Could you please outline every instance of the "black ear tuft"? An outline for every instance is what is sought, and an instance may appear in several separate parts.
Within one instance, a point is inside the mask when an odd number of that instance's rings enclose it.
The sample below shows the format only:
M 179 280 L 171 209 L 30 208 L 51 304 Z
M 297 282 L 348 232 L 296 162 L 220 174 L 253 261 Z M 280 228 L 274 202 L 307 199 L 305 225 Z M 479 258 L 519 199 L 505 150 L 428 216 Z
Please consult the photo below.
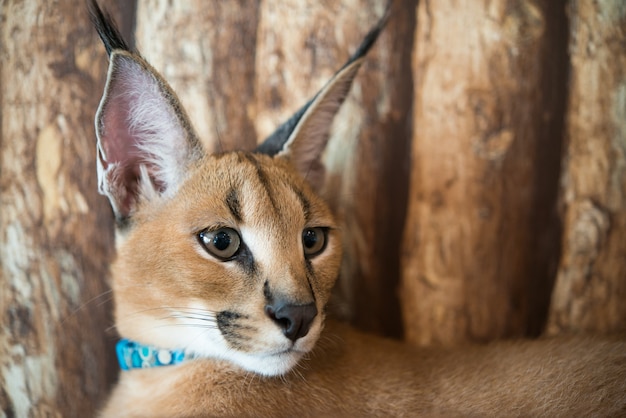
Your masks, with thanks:
M 110 56 L 113 50 L 122 50 L 131 52 L 131 50 L 119 31 L 110 15 L 101 10 L 96 0 L 90 0 L 88 4 L 91 20 L 99 35 L 106 49 L 108 55 Z

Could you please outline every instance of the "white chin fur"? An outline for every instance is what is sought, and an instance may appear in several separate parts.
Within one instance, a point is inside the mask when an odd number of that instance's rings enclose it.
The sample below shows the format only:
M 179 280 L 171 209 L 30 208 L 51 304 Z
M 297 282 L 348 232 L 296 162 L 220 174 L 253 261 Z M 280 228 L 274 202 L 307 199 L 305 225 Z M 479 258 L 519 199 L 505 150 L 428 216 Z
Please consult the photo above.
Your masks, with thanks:
M 305 353 L 309 352 L 314 346 L 321 332 L 321 318 L 316 318 L 307 336 L 300 339 L 294 344 L 284 336 L 278 328 L 260 334 L 264 340 L 262 344 L 265 349 L 255 352 L 244 352 L 231 348 L 217 327 L 191 326 L 197 320 L 191 319 L 184 319 L 186 326 L 168 326 L 155 328 L 141 327 L 152 331 L 144 332 L 140 341 L 160 347 L 175 349 L 183 349 L 190 353 L 203 358 L 212 358 L 227 361 L 247 371 L 266 376 L 276 376 L 285 374 L 295 367 Z M 211 315 L 206 315 L 202 321 L 198 320 L 198 325 L 205 324 Z M 153 323 L 153 319 L 146 318 L 146 323 Z
M 233 352 L 234 355 L 228 360 L 246 370 L 252 372 L 266 376 L 275 376 L 282 375 L 290 371 L 305 354 L 301 352 L 289 351 L 278 354 L 268 355 L 252 355 L 245 353 L 237 352 Z
M 274 352 L 266 352 L 250 353 L 236 350 L 228 347 L 228 345 L 221 335 L 217 338 L 210 338 L 211 342 L 204 339 L 197 339 L 186 348 L 191 352 L 202 357 L 213 358 L 227 361 L 242 368 L 247 371 L 252 372 L 266 376 L 272 376 L 283 375 L 291 370 L 308 350 L 294 350 L 294 348 L 288 349 L 291 343 L 279 344 Z M 306 346 L 313 346 L 314 342 Z
M 265 334 L 265 338 L 274 339 L 274 350 L 259 352 L 244 352 L 229 348 L 227 343 L 218 330 L 214 330 L 218 335 L 211 335 L 205 345 L 199 338 L 188 348 L 204 357 L 210 357 L 228 361 L 248 371 L 267 376 L 276 376 L 285 374 L 295 367 L 302 357 L 313 348 L 318 339 L 321 329 L 321 321 L 317 320 L 307 336 L 298 340 L 294 345 L 286 338 L 282 334 L 277 328 L 273 336 Z

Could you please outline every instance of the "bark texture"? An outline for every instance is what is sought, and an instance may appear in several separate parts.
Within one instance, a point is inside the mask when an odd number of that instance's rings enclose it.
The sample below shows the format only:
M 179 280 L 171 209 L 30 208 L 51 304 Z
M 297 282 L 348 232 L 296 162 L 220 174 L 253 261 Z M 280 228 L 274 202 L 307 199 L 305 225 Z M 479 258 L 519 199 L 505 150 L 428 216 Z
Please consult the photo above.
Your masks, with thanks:
M 563 251 L 553 296 L 547 332 L 551 334 L 578 331 L 610 332 L 626 330 L 626 80 L 626 7 L 622 2 L 608 1 L 591 2 L 572 1 L 567 8 L 571 23 L 569 46 L 571 61 L 571 76 L 566 125 L 567 137 L 561 186 L 562 215 L 564 224 Z
M 552 97 L 563 92 L 564 75 L 547 69 L 566 65 L 556 49 L 559 34 L 555 24 L 559 17 L 551 2 L 487 2 L 482 5 L 444 1 L 422 1 L 418 9 L 413 73 L 415 78 L 411 178 L 407 223 L 403 248 L 402 297 L 407 339 L 416 344 L 449 344 L 467 340 L 486 340 L 538 331 L 545 316 L 550 262 L 558 256 L 555 250 L 558 237 L 549 222 L 555 204 L 556 176 L 559 160 L 559 102 Z M 546 62 L 549 50 L 552 62 Z
M 208 150 L 219 152 L 235 149 L 252 149 L 256 144 L 253 121 L 255 116 L 254 85 L 255 45 L 260 2 L 252 1 L 207 2 L 199 0 L 176 2 L 161 0 L 138 0 L 137 5 L 137 21 L 136 40 L 139 51 L 164 77 L 171 84 L 187 111 L 193 124 Z
M 42 2 L 3 1 L 0 10 L 2 24 L 1 45 L 0 110 L 2 125 L 0 143 L 0 408 L 6 417 L 47 416 L 81 417 L 93 415 L 94 409 L 103 399 L 115 375 L 110 339 L 104 335 L 104 330 L 111 325 L 108 287 L 106 282 L 113 246 L 110 210 L 106 201 L 98 195 L 94 164 L 95 159 L 93 118 L 102 88 L 106 66 L 105 53 L 91 27 L 83 1 L 56 3 Z

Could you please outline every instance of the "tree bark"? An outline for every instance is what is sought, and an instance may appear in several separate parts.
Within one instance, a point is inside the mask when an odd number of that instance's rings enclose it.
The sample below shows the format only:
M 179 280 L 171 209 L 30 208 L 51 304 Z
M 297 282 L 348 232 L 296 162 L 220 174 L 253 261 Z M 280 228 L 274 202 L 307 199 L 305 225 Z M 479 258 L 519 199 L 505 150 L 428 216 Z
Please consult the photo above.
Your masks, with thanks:
M 139 0 L 137 8 L 137 23 L 136 38 L 141 53 L 164 77 L 171 84 L 187 111 L 201 139 L 210 151 L 220 152 L 235 149 L 252 149 L 256 144 L 253 121 L 255 116 L 254 87 L 255 45 L 259 11 L 258 1 L 216 1 L 209 4 L 200 0 L 177 2 L 162 0 Z
M 104 336 L 105 329 L 111 325 L 109 292 L 106 280 L 113 251 L 113 240 L 110 210 L 105 199 L 97 194 L 93 116 L 97 107 L 107 66 L 104 50 L 91 26 L 83 1 L 57 3 L 4 1 L 0 10 L 2 22 L 0 96 L 1 133 L 0 140 L 0 313 L 0 408 L 5 416 L 54 416 L 77 417 L 92 416 L 115 376 L 112 341 Z
M 346 220 L 353 219 L 345 228 L 351 238 L 352 248 L 343 279 L 350 286 L 347 290 L 352 297 L 352 323 L 363 330 L 394 337 L 402 337 L 404 333 L 399 295 L 400 277 L 400 258 L 406 213 L 409 178 L 411 135 L 411 110 L 413 83 L 411 72 L 411 60 L 417 0 L 393 1 L 385 33 L 372 52 L 360 76 L 362 81 L 365 121 L 356 146 L 353 166 L 344 167 L 342 174 L 347 180 L 341 199 Z
M 549 227 L 555 203 L 560 144 L 560 103 L 553 98 L 564 94 L 564 57 L 557 47 L 564 20 L 551 2 L 492 2 L 483 6 L 449 1 L 421 1 L 418 10 L 413 72 L 415 80 L 411 185 L 403 254 L 402 301 L 407 340 L 417 344 L 451 344 L 466 340 L 488 340 L 500 337 L 539 332 L 545 318 L 550 279 L 549 264 L 559 255 L 556 229 Z M 549 53 L 553 54 L 549 62 L 544 60 Z
M 569 43 L 571 76 L 566 125 L 567 137 L 561 186 L 562 216 L 564 225 L 563 250 L 554 291 L 547 330 L 549 334 L 577 331 L 609 332 L 626 330 L 626 241 L 624 233 L 626 229 L 626 47 L 626 10 L 621 2 L 610 1 L 588 2 L 571 1 L 568 6 L 571 28 Z

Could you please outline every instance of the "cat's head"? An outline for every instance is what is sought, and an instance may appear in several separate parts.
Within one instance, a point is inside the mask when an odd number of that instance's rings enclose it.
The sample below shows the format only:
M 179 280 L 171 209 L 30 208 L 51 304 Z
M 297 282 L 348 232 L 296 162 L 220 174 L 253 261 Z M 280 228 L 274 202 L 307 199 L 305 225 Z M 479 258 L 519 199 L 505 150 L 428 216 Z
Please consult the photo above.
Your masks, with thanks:
M 292 368 L 315 344 L 323 327 L 326 305 L 339 270 L 342 240 L 331 211 L 315 191 L 323 183 L 323 167 L 320 158 L 328 140 L 331 122 L 348 93 L 362 59 L 380 31 L 382 23 L 369 33 L 361 47 L 331 81 L 308 103 L 255 150 L 211 155 L 204 150 L 177 98 L 163 78 L 139 55 L 129 49 L 108 17 L 93 4 L 94 22 L 110 56 L 107 84 L 96 117 L 98 178 L 100 192 L 108 197 L 117 221 L 117 259 L 112 268 L 116 323 L 120 335 L 161 348 L 184 349 L 194 354 L 227 360 L 247 370 L 266 375 L 283 374 Z

